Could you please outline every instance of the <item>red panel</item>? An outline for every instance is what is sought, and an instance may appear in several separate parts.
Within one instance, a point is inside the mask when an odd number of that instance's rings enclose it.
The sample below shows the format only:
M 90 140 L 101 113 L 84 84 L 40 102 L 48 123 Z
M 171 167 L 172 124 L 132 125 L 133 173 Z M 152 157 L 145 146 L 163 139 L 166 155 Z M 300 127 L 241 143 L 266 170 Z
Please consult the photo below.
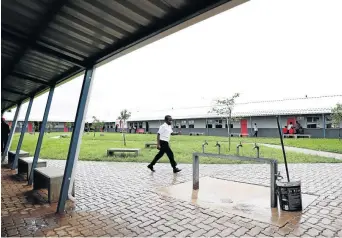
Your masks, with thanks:
M 64 132 L 68 132 L 67 123 L 64 123 Z
M 291 124 L 290 123 L 291 121 L 294 127 L 296 124 L 296 117 L 290 117 L 292 118 L 288 118 L 287 121 L 287 125 Z
M 33 129 L 32 122 L 29 122 L 28 125 L 28 132 L 33 132 Z
M 243 134 L 241 135 L 248 134 L 247 121 L 247 119 L 241 119 L 240 122 L 241 128 L 241 132 L 239 133 Z

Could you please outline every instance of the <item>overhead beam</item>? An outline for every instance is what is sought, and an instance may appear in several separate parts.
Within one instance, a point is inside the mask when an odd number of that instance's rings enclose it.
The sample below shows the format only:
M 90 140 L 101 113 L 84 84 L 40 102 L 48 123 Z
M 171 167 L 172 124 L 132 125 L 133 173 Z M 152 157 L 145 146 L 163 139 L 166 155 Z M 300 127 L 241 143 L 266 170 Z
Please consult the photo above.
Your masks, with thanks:
M 55 0 L 50 4 L 49 3 L 48 8 L 47 10 L 41 19 L 38 20 L 41 22 L 32 32 L 28 38 L 26 42 L 17 53 L 12 61 L 9 65 L 9 66 L 5 68 L 3 73 L 2 75 L 2 79 L 6 78 L 13 71 L 15 67 L 20 61 L 30 47 L 31 46 L 35 44 L 39 37 L 45 30 L 48 26 L 50 22 L 54 19 L 56 15 L 67 2 L 69 0 Z
M 35 50 L 44 54 L 49 55 L 53 57 L 56 57 L 64 61 L 83 68 L 85 67 L 85 63 L 80 60 L 74 58 L 47 47 L 42 45 L 40 45 L 35 42 L 28 42 L 26 38 L 18 36 L 18 35 L 12 32 L 13 31 L 8 28 L 10 27 L 5 26 L 1 31 L 1 35 L 2 39 L 9 41 L 14 42 L 19 45 L 24 45 L 28 44 L 28 48 Z M 61 49 L 67 53 L 69 51 L 65 49 Z M 69 52 L 71 54 L 76 54 L 73 52 Z
M 17 77 L 16 78 L 29 81 L 40 84 L 50 86 L 52 86 L 52 84 L 48 82 L 38 79 L 34 78 L 30 76 L 25 75 L 20 73 L 14 72 L 13 73 L 12 71 L 11 76 Z
M 2 101 L 6 101 L 12 103 L 16 104 L 15 103 L 17 102 L 3 98 L 1 98 Z
M 2 87 L 1 90 L 15 94 L 25 96 L 31 96 L 28 94 L 24 93 L 11 89 L 7 89 L 9 88 Z

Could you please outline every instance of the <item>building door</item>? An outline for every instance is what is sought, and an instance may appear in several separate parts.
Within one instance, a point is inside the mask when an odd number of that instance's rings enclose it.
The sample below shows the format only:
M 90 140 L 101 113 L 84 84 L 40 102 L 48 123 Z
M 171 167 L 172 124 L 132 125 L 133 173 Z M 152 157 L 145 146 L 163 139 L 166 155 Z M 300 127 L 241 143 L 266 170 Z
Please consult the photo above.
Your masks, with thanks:
M 297 125 L 296 124 L 296 117 L 289 117 L 291 118 L 287 118 L 287 125 L 289 125 L 292 121 L 293 126 Z
M 32 127 L 32 122 L 29 122 L 28 125 L 28 132 L 32 132 L 33 126 Z
M 146 122 L 146 132 L 149 132 L 149 124 L 150 123 Z
M 247 119 L 242 119 L 240 120 L 241 132 L 240 131 L 241 135 L 245 135 L 248 134 L 248 130 L 247 125 L 248 121 L 247 123 Z
M 68 130 L 67 123 L 64 123 L 64 132 L 68 132 Z

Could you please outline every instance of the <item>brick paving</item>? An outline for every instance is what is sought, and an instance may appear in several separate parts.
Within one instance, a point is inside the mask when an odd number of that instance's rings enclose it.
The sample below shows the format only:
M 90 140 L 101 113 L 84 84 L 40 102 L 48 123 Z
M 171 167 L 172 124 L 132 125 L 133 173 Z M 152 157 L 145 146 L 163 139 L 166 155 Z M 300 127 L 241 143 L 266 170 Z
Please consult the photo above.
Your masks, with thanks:
M 74 209 L 62 215 L 55 214 L 56 204 L 50 205 L 46 203 L 45 194 L 32 194 L 32 189 L 25 181 L 13 176 L 13 172 L 6 168 L 2 168 L 1 181 L 2 190 L 1 203 L 1 237 L 10 236 L 89 236 L 144 237 L 148 236 L 159 237 L 216 237 L 269 236 L 342 237 L 342 164 L 289 164 L 289 171 L 292 179 L 302 179 L 302 192 L 319 196 L 314 202 L 304 210 L 302 215 L 295 218 L 282 227 L 278 227 L 218 210 L 193 205 L 189 202 L 182 201 L 162 196 L 156 192 L 156 188 L 192 181 L 192 165 L 182 165 L 183 170 L 180 174 L 174 175 L 169 164 L 158 164 L 156 168 L 157 172 L 153 174 L 148 171 L 145 164 L 139 163 L 80 162 L 77 169 L 76 184 L 76 195 L 77 201 Z M 200 165 L 200 176 L 209 176 L 217 178 L 269 186 L 269 165 Z M 48 166 L 64 167 L 65 161 L 48 161 Z M 279 165 L 280 169 L 284 175 L 283 165 Z

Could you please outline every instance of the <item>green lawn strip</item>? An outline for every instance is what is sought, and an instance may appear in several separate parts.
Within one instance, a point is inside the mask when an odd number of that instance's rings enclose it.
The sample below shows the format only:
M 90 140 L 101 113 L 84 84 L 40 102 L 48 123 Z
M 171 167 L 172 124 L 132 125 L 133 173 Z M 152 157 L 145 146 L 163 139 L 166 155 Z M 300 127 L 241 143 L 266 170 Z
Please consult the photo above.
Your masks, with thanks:
M 82 140 L 80 155 L 80 160 L 96 161 L 139 162 L 150 162 L 157 152 L 157 148 L 145 148 L 145 142 L 155 141 L 156 135 L 147 135 L 127 134 L 127 148 L 140 148 L 142 153 L 137 157 L 127 157 L 123 158 L 117 157 L 107 157 L 106 152 L 108 148 L 124 148 L 121 134 L 117 133 L 105 133 L 105 136 L 100 136 L 98 132 L 94 138 L 93 133 L 85 133 Z M 174 152 L 177 163 L 192 163 L 192 153 L 197 152 L 202 152 L 202 144 L 204 140 L 208 141 L 209 145 L 205 147 L 205 152 L 212 153 L 217 153 L 216 141 L 221 141 L 221 154 L 236 154 L 236 147 L 241 138 L 234 138 L 232 141 L 231 151 L 229 153 L 227 138 L 221 137 L 185 136 L 173 136 L 171 142 L 171 147 Z M 70 142 L 70 138 L 52 138 L 64 133 L 47 133 L 44 138 L 43 144 L 41 149 L 40 158 L 51 159 L 66 159 Z M 339 160 L 287 151 L 287 159 L 289 163 L 331 163 L 342 162 Z M 283 161 L 282 150 L 261 146 L 260 151 L 260 157 L 266 158 L 277 159 L 281 164 Z M 23 143 L 22 149 L 29 152 L 33 156 L 38 137 L 38 133 L 35 135 L 26 134 Z M 256 157 L 256 152 L 253 148 L 252 140 L 243 138 L 244 143 L 240 151 L 240 156 Z M 211 164 L 241 163 L 243 162 L 214 158 L 202 158 L 200 163 Z M 14 150 L 18 142 L 19 134 L 15 134 L 11 149 Z M 166 154 L 160 162 L 168 162 Z

